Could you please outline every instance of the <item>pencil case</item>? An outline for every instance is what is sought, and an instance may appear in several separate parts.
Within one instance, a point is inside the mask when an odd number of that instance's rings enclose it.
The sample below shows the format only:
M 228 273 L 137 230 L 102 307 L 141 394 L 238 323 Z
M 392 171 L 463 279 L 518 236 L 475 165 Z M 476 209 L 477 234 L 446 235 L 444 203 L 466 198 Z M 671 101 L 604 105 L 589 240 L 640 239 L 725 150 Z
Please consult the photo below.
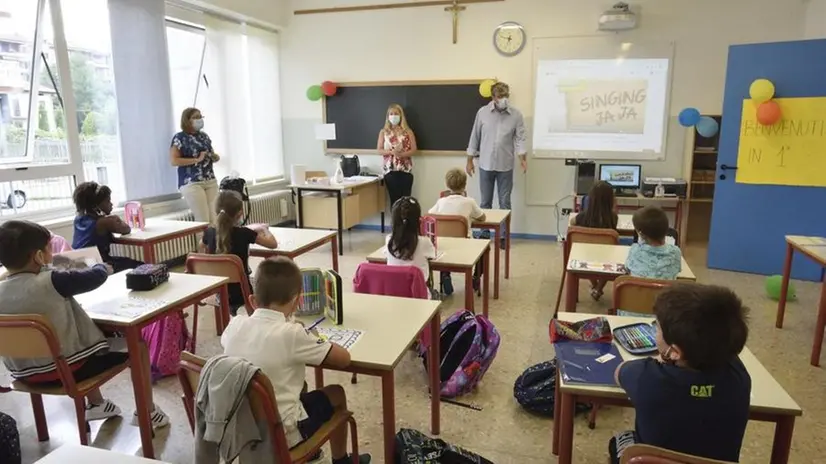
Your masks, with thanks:
M 126 287 L 131 290 L 138 291 L 147 291 L 155 288 L 169 280 L 169 272 L 168 267 L 164 264 L 143 264 L 132 270 L 126 274 Z
M 629 353 L 635 355 L 643 355 L 653 353 L 657 351 L 656 340 L 656 329 L 653 324 L 645 323 L 636 323 L 616 328 L 613 331 L 614 337 L 619 344 Z
M 298 316 L 317 316 L 323 314 L 335 324 L 341 324 L 343 320 L 342 289 L 342 280 L 338 273 L 332 270 L 325 270 L 314 268 L 302 269 L 303 291 L 298 310 L 296 312 Z

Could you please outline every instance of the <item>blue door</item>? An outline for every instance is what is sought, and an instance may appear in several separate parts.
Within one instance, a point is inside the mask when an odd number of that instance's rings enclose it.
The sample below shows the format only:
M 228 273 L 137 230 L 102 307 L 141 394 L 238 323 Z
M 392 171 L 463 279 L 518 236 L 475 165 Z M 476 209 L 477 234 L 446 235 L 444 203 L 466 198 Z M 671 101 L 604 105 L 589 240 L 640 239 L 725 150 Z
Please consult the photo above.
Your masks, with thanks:
M 737 162 L 743 102 L 749 95 L 750 84 L 756 79 L 767 78 L 775 84 L 777 97 L 788 98 L 826 96 L 826 39 L 732 46 L 729 50 L 713 208 L 708 254 L 708 266 L 712 268 L 769 275 L 782 273 L 785 251 L 784 235 L 826 235 L 826 188 L 744 184 L 735 182 Z M 820 268 L 803 257 L 796 256 L 792 272 L 794 279 L 820 280 Z M 826 156 L 826 143 L 824 143 L 822 156 Z

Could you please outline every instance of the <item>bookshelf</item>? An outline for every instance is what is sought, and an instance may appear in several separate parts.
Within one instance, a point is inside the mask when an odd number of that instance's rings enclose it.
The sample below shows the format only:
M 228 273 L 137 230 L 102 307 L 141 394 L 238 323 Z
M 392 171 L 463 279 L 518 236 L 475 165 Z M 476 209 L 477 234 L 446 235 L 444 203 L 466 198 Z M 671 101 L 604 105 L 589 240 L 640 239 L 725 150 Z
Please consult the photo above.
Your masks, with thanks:
M 719 131 L 715 136 L 708 138 L 701 136 L 693 129 L 694 136 L 691 151 L 691 156 L 689 184 L 687 197 L 688 203 L 688 218 L 686 230 L 686 239 L 687 243 L 703 244 L 708 243 L 716 177 L 716 172 L 719 142 Z M 720 124 L 722 119 L 720 115 L 708 115 L 716 120 Z

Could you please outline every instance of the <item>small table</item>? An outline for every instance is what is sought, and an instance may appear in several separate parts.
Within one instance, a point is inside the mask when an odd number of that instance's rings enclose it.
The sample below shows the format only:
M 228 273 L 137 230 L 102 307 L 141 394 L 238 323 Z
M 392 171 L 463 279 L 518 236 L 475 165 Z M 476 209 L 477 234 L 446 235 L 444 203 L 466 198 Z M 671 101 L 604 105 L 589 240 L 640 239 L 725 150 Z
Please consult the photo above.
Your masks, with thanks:
M 509 279 L 511 242 L 511 211 L 499 209 L 483 209 L 485 216 L 485 221 L 474 221 L 471 227 L 476 228 L 494 230 L 494 290 L 493 295 L 494 299 L 499 299 L 500 274 L 499 270 L 500 262 L 500 242 L 503 228 L 507 229 L 505 236 L 505 279 Z
M 144 230 L 134 228 L 130 234 L 123 235 L 116 234 L 112 242 L 118 244 L 137 246 L 141 248 L 143 252 L 143 261 L 150 264 L 157 263 L 154 249 L 157 244 L 200 233 L 206 230 L 209 224 L 204 222 L 167 220 L 147 218 Z
M 489 270 L 490 240 L 447 237 L 437 237 L 437 258 L 429 262 L 431 270 L 441 272 L 459 272 L 465 274 L 465 307 L 474 312 L 474 293 L 472 282 L 474 266 L 482 260 L 485 271 L 482 276 L 483 297 L 483 315 L 488 318 L 489 306 L 489 294 L 490 274 Z M 386 264 L 385 247 L 382 247 L 367 256 L 368 262 Z
M 675 213 L 674 229 L 681 233 L 682 217 L 682 211 L 685 198 L 675 197 L 647 197 L 638 192 L 635 197 L 624 196 L 616 196 L 616 208 L 620 211 L 634 211 L 649 205 L 659 206 L 665 211 L 670 211 Z M 575 195 L 574 206 L 574 211 L 579 212 L 581 208 L 582 195 Z
M 751 402 L 749 416 L 750 420 L 775 423 L 775 432 L 771 460 L 772 464 L 788 463 L 795 418 L 802 415 L 802 410 L 752 353 L 746 346 L 740 354 L 740 358 L 752 379 Z M 558 464 L 570 464 L 573 460 L 573 446 L 574 432 L 573 421 L 576 402 L 593 403 L 626 407 L 633 407 L 624 390 L 618 386 L 610 387 L 565 383 L 557 370 L 557 383 L 553 427 L 553 454 L 558 455 Z M 560 313 L 558 319 L 571 322 L 594 317 L 607 317 L 611 328 L 640 322 L 649 323 L 650 319 L 635 317 L 609 316 L 589 314 Z M 624 360 L 640 358 L 629 354 L 624 349 L 617 346 Z
M 778 303 L 776 321 L 776 328 L 782 328 L 787 298 L 793 256 L 793 252 L 797 251 L 813 260 L 823 268 L 821 275 L 821 294 L 819 303 L 818 316 L 815 328 L 815 335 L 809 364 L 819 367 L 821 351 L 826 327 L 826 280 L 823 275 L 826 271 L 826 238 L 820 237 L 792 236 L 785 236 L 787 245 L 781 291 Z
M 335 231 L 304 229 L 270 227 L 269 229 L 278 242 L 278 247 L 275 249 L 270 249 L 256 244 L 250 245 L 250 256 L 254 256 L 268 258 L 275 256 L 285 256 L 292 259 L 319 247 L 329 242 L 332 248 L 332 268 L 338 273 L 338 243 L 336 239 L 337 235 Z
M 633 215 L 629 214 L 618 214 L 618 218 L 617 229 L 616 229 L 621 236 L 633 236 L 635 232 L 635 229 L 633 225 Z M 571 216 L 571 220 L 570 224 L 574 224 L 574 218 L 580 213 L 573 213 Z
M 340 371 L 380 377 L 382 384 L 382 395 L 384 450 L 384 462 L 389 463 L 393 462 L 396 428 L 394 370 L 422 330 L 429 326 L 432 347 L 429 351 L 429 390 L 437 393 L 431 395 L 431 433 L 437 436 L 440 432 L 440 389 L 439 367 L 440 301 L 350 293 L 344 293 L 343 298 L 344 323 L 339 326 L 332 326 L 329 321 L 322 322 L 321 327 L 339 327 L 363 331 L 361 338 L 350 348 L 351 364 Z M 322 388 L 324 383 L 322 368 L 316 366 L 315 373 L 316 388 Z M 308 323 L 314 318 L 307 318 Z
M 130 362 L 130 368 L 137 410 L 143 454 L 148 458 L 154 458 L 153 435 L 150 418 L 151 403 L 149 399 L 151 390 L 150 367 L 141 335 L 141 329 L 176 311 L 182 311 L 185 307 L 193 305 L 216 293 L 220 293 L 225 324 L 229 321 L 228 304 L 227 278 L 203 275 L 170 273 L 169 281 L 150 291 L 142 292 L 134 292 L 127 289 L 125 284 L 127 270 L 109 277 L 105 284 L 94 291 L 76 296 L 77 300 L 94 322 L 104 330 L 123 333 L 126 339 Z M 149 303 L 145 309 L 136 306 L 138 301 Z
M 620 245 L 594 244 L 577 242 L 572 243 L 566 270 L 568 277 L 565 286 L 565 311 L 572 312 L 576 310 L 579 285 L 579 278 L 596 278 L 608 280 L 613 280 L 624 274 L 616 271 L 606 270 L 594 271 L 596 270 L 574 268 L 572 264 L 573 260 L 597 263 L 624 264 L 631 246 Z M 681 257 L 681 270 L 677 277 L 678 280 L 696 281 L 695 276 L 683 257 Z
M 97 448 L 90 446 L 85 446 L 71 445 L 67 444 L 50 453 L 36 462 L 35 464 L 110 464 L 114 463 L 121 464 L 164 464 L 159 461 Z

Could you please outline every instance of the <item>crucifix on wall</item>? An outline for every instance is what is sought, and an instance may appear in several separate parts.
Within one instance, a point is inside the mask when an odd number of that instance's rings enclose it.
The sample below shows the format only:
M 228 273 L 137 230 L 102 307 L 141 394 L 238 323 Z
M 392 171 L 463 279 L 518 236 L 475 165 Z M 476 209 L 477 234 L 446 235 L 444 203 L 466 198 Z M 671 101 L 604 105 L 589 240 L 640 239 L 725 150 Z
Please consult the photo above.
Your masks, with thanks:
M 451 13 L 452 19 L 452 43 L 456 44 L 458 40 L 458 31 L 459 13 L 467 8 L 465 5 L 470 4 L 497 2 L 505 0 L 427 0 L 425 1 L 419 1 L 400 3 L 380 4 L 356 6 L 324 8 L 317 9 L 297 10 L 293 11 L 295 15 L 317 14 L 328 13 L 339 13 L 361 11 L 407 8 L 425 7 L 434 6 L 445 6 L 444 11 Z

